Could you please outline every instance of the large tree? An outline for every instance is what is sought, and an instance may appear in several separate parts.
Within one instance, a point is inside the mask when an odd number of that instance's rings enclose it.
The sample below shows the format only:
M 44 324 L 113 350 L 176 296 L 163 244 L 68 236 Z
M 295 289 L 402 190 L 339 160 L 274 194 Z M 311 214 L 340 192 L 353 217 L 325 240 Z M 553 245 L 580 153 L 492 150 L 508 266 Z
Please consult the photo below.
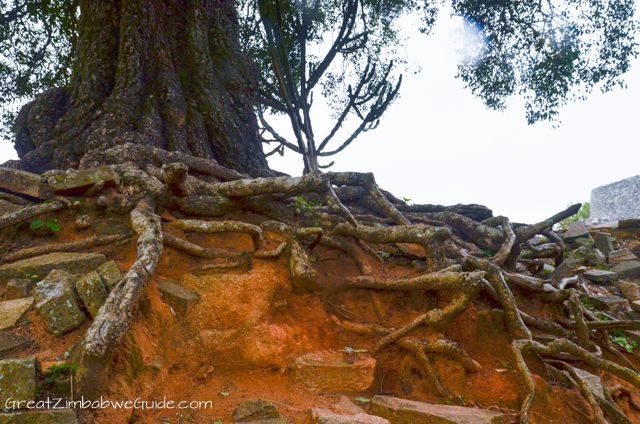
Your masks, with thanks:
M 46 91 L 22 109 L 17 119 L 15 147 L 21 157 L 23 169 L 41 172 L 53 168 L 77 167 L 86 153 L 128 143 L 140 144 L 217 160 L 222 164 L 256 176 L 268 168 L 257 135 L 256 119 L 252 109 L 257 83 L 256 67 L 239 51 L 238 28 L 233 1 L 131 1 L 77 1 L 67 8 L 62 8 L 66 2 L 38 2 L 16 3 L 3 15 L 5 43 L 19 42 L 21 22 L 31 16 L 30 29 L 43 24 L 46 31 L 31 42 L 32 51 L 23 45 L 24 51 L 15 53 L 15 58 L 28 57 L 26 63 L 14 62 L 14 80 L 5 80 L 6 91 L 29 88 L 45 79 L 44 83 L 60 83 L 61 79 L 49 76 L 39 60 L 49 59 L 49 65 L 62 70 L 68 64 L 45 54 L 60 39 L 60 27 L 78 36 L 70 44 L 62 44 L 74 58 L 69 83 Z M 51 14 L 41 15 L 45 6 L 51 8 Z M 69 18 L 78 16 L 77 22 Z
M 129 230 L 113 236 L 24 248 L 11 243 L 22 222 L 59 212 L 74 217 L 77 229 L 87 228 L 87 220 L 129 212 L 136 237 L 136 260 L 111 291 L 73 355 L 79 366 L 75 388 L 85 393 L 100 392 L 109 384 L 107 372 L 136 313 L 138 303 L 166 247 L 210 261 L 211 269 L 250 268 L 251 262 L 285 255 L 293 294 L 324 290 L 332 296 L 348 289 L 372 290 L 371 300 L 382 321 L 379 325 L 333 318 L 344 330 L 380 339 L 368 352 L 374 356 L 391 343 L 412 353 L 439 395 L 451 403 L 456 398 L 439 379 L 429 354 L 445 354 L 462 364 L 467 372 L 479 372 L 479 365 L 442 331 L 485 292 L 493 306 L 502 308 L 517 370 L 527 390 L 520 412 L 520 424 L 528 424 L 538 385 L 525 360 L 535 359 L 548 370 L 547 379 L 564 376 L 579 389 L 603 424 L 603 411 L 620 422 L 631 422 L 608 397 L 588 386 L 572 367 L 576 359 L 640 388 L 640 374 L 598 354 L 609 347 L 608 329 L 640 329 L 640 321 L 599 319 L 580 302 L 581 296 L 568 286 L 579 279 L 549 280 L 536 263 L 519 261 L 523 248 L 530 251 L 528 258 L 553 258 L 561 265 L 567 246 L 551 227 L 577 212 L 579 204 L 534 225 L 516 225 L 479 205 L 456 206 L 410 205 L 379 189 L 371 174 L 312 172 L 300 178 L 284 177 L 250 178 L 270 173 L 259 140 L 252 103 L 258 86 L 256 69 L 240 51 L 236 15 L 232 1 L 83 0 L 73 3 L 41 1 L 1 4 L 2 51 L 11 59 L 0 66 L 3 93 L 9 100 L 44 87 L 50 88 L 20 110 L 16 125 L 16 144 L 23 169 L 40 171 L 56 168 L 43 176 L 58 194 L 81 195 L 84 201 L 60 197 L 41 204 L 19 194 L 42 195 L 19 185 L 8 197 L 24 207 L 0 216 L 1 245 L 10 247 L 2 259 L 8 262 L 52 252 L 73 251 L 131 239 Z M 493 107 L 502 107 L 504 98 L 520 90 L 530 95 L 530 120 L 549 119 L 573 91 L 619 83 L 635 51 L 633 3 L 622 0 L 515 1 L 473 0 L 453 3 L 484 40 L 473 60 L 460 66 L 461 77 Z M 362 275 L 341 277 L 336 285 L 323 285 L 308 253 L 320 244 L 352 256 Z M 385 322 L 378 291 L 451 291 L 431 308 L 423 300 L 402 303 L 408 311 L 406 325 L 394 329 Z M 185 232 L 240 232 L 253 237 L 253 252 L 202 247 L 182 237 Z M 391 252 L 408 257 L 425 272 L 413 278 L 395 278 L 385 273 L 384 260 Z M 529 305 L 538 300 L 548 303 L 541 318 L 520 311 L 513 294 L 515 290 L 524 291 Z M 70 179 L 81 183 L 70 192 L 56 184 L 67 177 L 64 167 L 112 166 L 71 174 Z M 202 216 L 207 220 L 176 219 L 168 229 L 159 215 L 165 208 L 178 217 Z M 431 327 L 437 340 L 406 338 L 421 326 Z M 533 340 L 531 329 L 539 329 L 558 338 L 545 344 Z M 399 4 L 411 11 L 418 3 L 364 0 L 371 5 Z M 228 214 L 239 210 L 254 212 L 252 216 Z M 16 171 L 2 169 L 3 175 L 24 175 Z M 383 264 L 374 268 L 368 261 L 374 257 Z M 68 78 L 66 57 L 74 59 Z M 50 47 L 65 46 L 61 54 Z M 94 179 L 83 179 L 93 171 Z

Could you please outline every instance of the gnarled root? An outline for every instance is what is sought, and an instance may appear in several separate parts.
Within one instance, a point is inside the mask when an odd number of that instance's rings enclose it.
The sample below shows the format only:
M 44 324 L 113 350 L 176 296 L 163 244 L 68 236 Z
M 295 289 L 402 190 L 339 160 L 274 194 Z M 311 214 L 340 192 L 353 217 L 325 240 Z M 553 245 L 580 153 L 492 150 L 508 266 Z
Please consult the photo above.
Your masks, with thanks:
M 242 222 L 230 221 L 210 221 L 188 220 L 176 220 L 172 222 L 175 227 L 183 231 L 190 232 L 196 232 L 212 234 L 226 232 L 236 232 L 250 235 L 253 241 L 254 246 L 254 250 L 259 250 L 263 248 L 263 242 L 262 231 L 260 227 Z
M 207 259 L 230 258 L 238 255 L 239 253 L 230 249 L 218 248 L 205 248 L 166 233 L 165 233 L 163 238 L 164 244 L 168 246 L 189 254 L 196 257 Z
M 402 338 L 394 341 L 396 345 L 414 354 L 424 370 L 426 375 L 430 377 L 434 383 L 438 394 L 447 398 L 451 398 L 452 394 L 443 386 L 427 354 L 434 353 L 447 355 L 459 362 L 464 367 L 467 372 L 475 373 L 481 370 L 481 366 L 477 362 L 470 358 L 458 343 L 446 340 L 437 340 L 433 342 L 413 339 Z M 340 326 L 346 330 L 357 334 L 369 336 L 379 336 L 383 337 L 387 336 L 396 330 L 392 328 L 388 328 L 375 324 L 365 324 L 339 320 L 336 316 L 332 316 L 332 319 Z
M 415 225 L 407 225 L 383 228 L 374 228 L 361 226 L 357 227 L 353 227 L 346 224 L 338 224 L 333 231 L 333 235 L 344 235 L 349 236 L 373 243 L 411 243 L 419 245 L 423 247 L 427 260 L 427 270 L 431 272 L 437 271 L 445 267 L 446 260 L 442 246 L 442 242 L 452 234 L 448 228 L 438 228 Z
M 289 270 L 295 294 L 303 294 L 312 291 L 316 291 L 320 288 L 317 281 L 318 277 L 317 273 L 310 263 L 310 259 L 308 254 L 301 244 L 301 240 L 307 237 L 313 237 L 312 247 L 318 244 L 321 240 L 323 232 L 321 228 L 298 228 L 292 227 L 280 222 L 268 221 L 260 225 L 262 230 L 275 233 L 286 239 Z
M 38 204 L 39 205 L 26 206 L 14 212 L 10 212 L 0 216 L 0 230 L 4 228 L 12 226 L 38 216 L 48 213 L 54 212 L 62 209 L 68 205 L 64 200 L 61 199 L 55 200 L 50 203 Z
M 377 205 L 386 215 L 392 219 L 399 225 L 409 225 L 410 221 L 406 219 L 386 197 L 380 190 L 377 185 L 374 177 L 372 173 L 340 172 L 338 173 L 330 172 L 326 174 L 332 184 L 339 186 L 347 185 L 348 186 L 359 186 L 364 188 Z
M 370 275 L 372 271 L 369 263 L 366 257 L 360 248 L 353 246 L 347 242 L 335 237 L 323 236 L 320 242 L 322 245 L 343 251 L 353 258 L 358 265 L 361 273 L 364 275 Z
M 506 324 L 510 334 L 516 339 L 531 339 L 531 333 L 522 321 L 522 319 L 519 313 L 512 293 L 505 281 L 502 275 L 502 270 L 495 264 L 486 260 L 481 259 L 470 256 L 466 256 L 464 264 L 465 268 L 471 270 L 481 270 L 486 272 L 486 279 L 492 287 L 495 293 L 496 299 L 500 304 L 504 311 Z
M 523 354 L 524 350 L 534 354 L 545 356 L 553 356 L 562 353 L 567 353 L 591 366 L 608 372 L 630 383 L 635 387 L 640 389 L 640 374 L 615 363 L 598 357 L 577 345 L 565 339 L 559 339 L 546 345 L 530 340 L 514 340 L 511 345 L 513 351 L 516 359 L 516 365 L 524 381 L 527 390 L 527 394 L 521 407 L 520 424 L 528 424 L 530 412 L 536 397 L 536 388 L 533 376 L 529 370 L 524 360 Z
M 115 234 L 117 235 L 97 236 L 93 236 L 78 242 L 64 243 L 60 244 L 46 245 L 30 248 L 23 249 L 8 253 L 4 258 L 4 262 L 11 262 L 23 259 L 46 254 L 56 252 L 69 252 L 78 251 L 97 246 L 101 246 L 125 240 L 131 237 L 129 234 Z

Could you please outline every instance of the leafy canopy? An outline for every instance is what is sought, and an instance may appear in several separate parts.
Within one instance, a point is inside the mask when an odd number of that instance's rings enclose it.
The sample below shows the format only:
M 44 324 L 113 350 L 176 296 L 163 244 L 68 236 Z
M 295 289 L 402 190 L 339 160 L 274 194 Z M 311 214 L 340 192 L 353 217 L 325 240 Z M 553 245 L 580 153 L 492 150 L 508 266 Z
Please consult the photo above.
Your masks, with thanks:
M 559 108 L 571 100 L 583 98 L 595 88 L 606 92 L 616 86 L 624 86 L 623 74 L 629 70 L 630 62 L 637 54 L 635 8 L 633 0 L 450 0 L 454 13 L 464 17 L 469 27 L 475 29 L 479 43 L 473 59 L 460 62 L 458 77 L 491 108 L 504 109 L 508 96 L 519 95 L 526 97 L 527 121 L 556 120 Z M 360 101 L 377 86 L 383 86 L 369 100 L 348 112 L 365 117 L 370 110 L 396 98 L 390 95 L 397 86 L 397 78 L 392 75 L 392 62 L 398 51 L 400 37 L 396 22 L 403 13 L 424 13 L 424 32 L 430 32 L 440 3 L 424 0 L 306 0 L 238 0 L 243 38 L 249 56 L 255 59 L 261 75 L 260 97 L 262 106 L 282 111 L 283 99 L 277 75 L 273 71 L 274 48 L 287 54 L 280 59 L 291 68 L 287 83 L 291 94 L 297 92 L 312 103 L 311 90 L 320 84 L 323 93 L 336 107 L 337 119 L 354 97 L 346 89 L 350 83 L 354 91 L 362 78 L 371 74 L 360 94 Z M 0 0 L 0 106 L 3 121 L 2 136 L 11 139 L 13 119 L 19 106 L 49 88 L 69 85 L 80 14 L 79 0 Z M 358 6 L 350 35 L 336 53 L 343 60 L 336 66 L 325 70 L 322 83 L 311 77 L 323 66 L 322 55 L 308 49 L 311 44 L 337 40 L 339 33 L 335 32 L 345 19 L 348 4 Z M 279 24 L 271 30 L 278 32 L 280 44 L 268 51 L 265 22 L 267 16 Z M 305 40 L 301 39 L 296 27 L 305 29 Z M 378 119 L 374 116 L 363 131 Z M 297 120 L 304 122 L 304 115 Z
M 72 63 L 77 37 L 78 11 L 78 0 L 0 0 L 0 108 L 1 112 L 0 136 L 6 140 L 13 139 L 13 124 L 17 111 L 22 104 L 33 99 L 37 94 L 50 88 L 64 86 L 69 83 Z

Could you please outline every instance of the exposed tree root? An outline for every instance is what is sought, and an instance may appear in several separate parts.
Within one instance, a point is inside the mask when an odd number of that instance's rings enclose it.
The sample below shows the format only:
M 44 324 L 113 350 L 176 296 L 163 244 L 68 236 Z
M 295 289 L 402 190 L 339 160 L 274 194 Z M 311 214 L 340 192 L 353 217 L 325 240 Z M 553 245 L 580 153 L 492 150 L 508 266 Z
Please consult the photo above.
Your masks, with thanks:
M 412 353 L 425 375 L 432 380 L 438 394 L 451 400 L 453 395 L 443 385 L 429 355 L 444 354 L 459 362 L 467 372 L 478 372 L 481 368 L 458 344 L 447 340 L 426 341 L 409 338 L 410 334 L 423 325 L 442 331 L 479 296 L 483 289 L 502 309 L 518 367 L 528 392 L 521 408 L 521 423 L 527 423 L 536 394 L 535 383 L 524 359 L 526 353 L 548 358 L 578 360 L 614 375 L 640 388 L 640 374 L 593 354 L 608 343 L 608 329 L 640 329 L 640 321 L 599 321 L 582 306 L 575 290 L 556 290 L 545 280 L 516 272 L 504 271 L 501 265 L 513 270 L 522 249 L 529 248 L 531 257 L 554 257 L 558 265 L 566 248 L 561 238 L 550 229 L 554 224 L 574 214 L 581 205 L 576 205 L 534 225 L 512 224 L 506 217 L 491 217 L 488 209 L 475 205 L 445 207 L 430 205 L 410 205 L 379 189 L 372 174 L 356 173 L 311 174 L 296 178 L 266 172 L 262 178 L 253 178 L 221 166 L 215 161 L 144 146 L 126 144 L 103 152 L 88 153 L 83 159 L 82 166 L 111 164 L 122 180 L 120 195 L 105 195 L 96 202 L 102 211 L 131 212 L 132 225 L 138 236 L 136 262 L 112 292 L 88 331 L 82 346 L 80 363 L 105 362 L 128 328 L 139 299 L 152 275 L 164 245 L 209 261 L 202 270 L 223 270 L 251 265 L 252 258 L 276 258 L 285 253 L 294 292 L 301 294 L 321 289 L 311 253 L 318 244 L 343 251 L 356 262 L 362 275 L 346 278 L 335 287 L 333 293 L 349 289 L 369 289 L 377 316 L 383 324 L 388 311 L 378 296 L 379 291 L 451 291 L 452 297 L 447 305 L 424 312 L 400 328 L 335 320 L 343 328 L 354 333 L 381 337 L 369 351 L 373 356 L 392 343 Z M 208 233 L 235 232 L 250 235 L 254 252 L 248 253 L 228 249 L 206 248 L 163 232 L 156 208 L 192 216 L 215 217 L 237 210 L 252 211 L 274 219 L 258 226 L 240 222 L 178 219 L 169 224 L 182 231 Z M 414 278 L 387 278 L 375 274 L 370 263 L 370 255 L 381 260 L 375 249 L 396 249 L 407 257 L 401 260 L 426 259 L 427 273 Z M 562 303 L 571 311 L 574 319 L 554 322 L 528 315 L 518 310 L 512 291 L 513 286 L 545 302 Z M 600 424 L 606 415 L 626 424 L 625 418 L 608 393 L 602 398 L 593 393 L 572 367 L 565 364 L 554 368 L 577 387 L 591 406 Z M 79 242 L 25 249 L 8 254 L 5 260 L 10 261 L 56 251 L 71 251 L 124 240 L 125 235 L 90 238 Z M 67 199 L 57 199 L 47 204 L 28 206 L 0 217 L 0 229 L 68 206 Z M 546 345 L 533 341 L 529 326 L 561 338 Z M 275 249 L 266 249 L 264 232 L 273 233 L 279 244 Z M 540 244 L 530 239 L 541 233 L 553 243 Z M 131 159 L 143 168 L 122 164 L 122 157 Z M 350 320 L 357 315 L 344 310 L 340 314 Z M 618 389 L 634 403 L 631 394 Z M 387 245 L 372 248 L 368 243 Z M 323 201 L 327 206 L 313 206 Z
M 34 204 L 34 202 L 25 199 L 17 195 L 10 193 L 2 191 L 0 191 L 0 199 L 6 200 L 17 205 L 22 206 L 30 206 Z
M 496 299 L 500 304 L 504 311 L 506 323 L 510 334 L 517 339 L 531 339 L 531 334 L 523 322 L 518 310 L 512 293 L 505 281 L 502 275 L 502 270 L 495 264 L 489 261 L 470 256 L 466 256 L 464 264 L 465 268 L 471 270 L 481 270 L 486 272 L 486 279 L 494 290 Z
M 475 373 L 481 371 L 481 366 L 477 362 L 470 358 L 458 343 L 446 340 L 439 340 L 431 342 L 413 339 L 401 338 L 393 341 L 395 344 L 415 355 L 420 365 L 424 368 L 425 374 L 431 378 L 439 395 L 443 396 L 447 398 L 452 398 L 452 395 L 442 384 L 439 377 L 433 367 L 431 361 L 426 355 L 430 353 L 436 353 L 450 356 L 461 364 L 467 372 Z M 387 328 L 376 324 L 364 324 L 341 320 L 334 316 L 331 318 L 340 326 L 346 330 L 361 335 L 386 337 L 393 333 L 396 329 Z
M 511 345 L 516 358 L 516 365 L 524 381 L 527 390 L 527 394 L 521 407 L 520 424 L 527 424 L 529 421 L 529 417 L 536 395 L 536 387 L 533 377 L 526 364 L 523 356 L 523 352 L 545 356 L 552 356 L 562 353 L 567 353 L 591 366 L 608 372 L 630 383 L 635 387 L 640 389 L 640 374 L 619 365 L 615 363 L 598 357 L 577 345 L 565 339 L 559 339 L 546 345 L 530 340 L 514 340 Z
M 502 224 L 503 230 L 507 235 L 503 244 L 500 248 L 496 255 L 491 258 L 491 261 L 498 265 L 503 265 L 511 253 L 511 251 L 516 241 L 516 236 L 513 230 L 513 228 L 510 222 L 507 217 L 502 217 Z
M 115 234 L 117 235 L 97 236 L 92 236 L 79 242 L 75 242 L 40 246 L 31 248 L 27 248 L 8 253 L 4 258 L 4 262 L 11 262 L 23 259 L 37 256 L 55 252 L 70 252 L 82 250 L 97 246 L 101 246 L 129 239 L 131 236 L 128 234 Z
M 320 244 L 343 251 L 353 258 L 358 265 L 361 273 L 364 275 L 370 275 L 372 271 L 371 267 L 364 253 L 357 247 L 353 246 L 347 242 L 335 237 L 323 236 L 320 242 Z
M 189 254 L 196 257 L 207 259 L 230 258 L 238 255 L 238 253 L 230 249 L 218 248 L 205 248 L 166 233 L 164 233 L 163 240 L 164 244 L 168 246 Z
M 165 164 L 179 162 L 183 163 L 193 170 L 206 175 L 210 175 L 225 181 L 230 181 L 251 177 L 220 165 L 215 159 L 206 159 L 179 152 L 171 152 L 145 145 L 128 143 L 102 151 L 93 151 L 86 154 L 81 162 L 81 168 L 88 168 L 96 166 L 103 166 L 106 164 L 118 164 L 123 163 L 123 159 L 131 161 L 140 165 L 147 163 L 151 163 L 161 166 Z
M 394 220 L 399 225 L 407 225 L 411 223 L 407 220 L 385 196 L 380 190 L 377 185 L 374 177 L 372 173 L 339 172 L 341 173 L 330 172 L 326 174 L 332 184 L 340 186 L 342 185 L 359 186 L 364 188 L 377 205 L 384 213 L 387 216 Z
M 116 347 L 120 339 L 129 326 L 133 311 L 137 306 L 137 302 L 147 283 L 151 278 L 162 251 L 163 237 L 160 217 L 154 213 L 155 206 L 153 202 L 141 201 L 131 213 L 131 220 L 134 231 L 138 234 L 137 247 L 137 259 L 122 281 L 112 290 L 107 300 L 94 320 L 84 339 L 84 350 L 86 354 L 96 357 L 104 357 Z
M 640 404 L 634 400 L 632 392 L 624 386 L 620 385 L 615 386 L 611 387 L 605 389 L 611 398 L 626 396 L 628 398 L 629 406 L 636 411 L 640 412 Z
M 272 232 L 286 239 L 286 250 L 288 258 L 288 265 L 295 294 L 301 294 L 312 291 L 316 291 L 320 289 L 317 281 L 318 277 L 317 273 L 311 265 L 309 256 L 306 250 L 301 246 L 301 240 L 307 237 L 313 237 L 312 246 L 320 242 L 323 232 L 321 228 L 298 228 L 292 227 L 280 222 L 270 221 L 266 221 L 259 226 L 265 231 Z
M 250 235 L 252 238 L 254 246 L 254 250 L 259 250 L 263 248 L 263 242 L 262 231 L 260 227 L 253 225 L 240 222 L 230 221 L 209 221 L 187 220 L 174 220 L 173 225 L 182 231 L 191 232 L 209 233 L 210 234 L 226 232 L 236 232 Z
M 445 267 L 446 262 L 442 242 L 451 234 L 449 229 L 445 228 L 438 228 L 415 225 L 404 225 L 395 227 L 381 228 L 374 228 L 361 226 L 357 227 L 353 227 L 345 224 L 338 224 L 333 231 L 333 235 L 344 235 L 353 237 L 373 243 L 411 243 L 419 245 L 423 247 L 427 260 L 427 271 L 432 272 L 437 271 Z
M 54 200 L 49 203 L 45 203 L 31 206 L 26 206 L 14 212 L 10 212 L 0 216 L 0 230 L 4 228 L 12 226 L 38 216 L 57 211 L 62 209 L 68 205 L 68 201 L 66 202 L 61 199 Z

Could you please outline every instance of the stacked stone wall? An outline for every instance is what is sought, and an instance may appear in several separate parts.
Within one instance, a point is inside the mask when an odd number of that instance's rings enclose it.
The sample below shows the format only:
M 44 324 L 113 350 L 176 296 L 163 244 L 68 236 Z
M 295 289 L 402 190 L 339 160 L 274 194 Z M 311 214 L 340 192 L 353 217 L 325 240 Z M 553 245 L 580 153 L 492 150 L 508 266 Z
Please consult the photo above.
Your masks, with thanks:
M 640 218 L 640 175 L 595 188 L 592 192 L 590 204 L 591 218 L 598 218 L 605 221 L 612 221 L 624 219 L 635 219 Z

